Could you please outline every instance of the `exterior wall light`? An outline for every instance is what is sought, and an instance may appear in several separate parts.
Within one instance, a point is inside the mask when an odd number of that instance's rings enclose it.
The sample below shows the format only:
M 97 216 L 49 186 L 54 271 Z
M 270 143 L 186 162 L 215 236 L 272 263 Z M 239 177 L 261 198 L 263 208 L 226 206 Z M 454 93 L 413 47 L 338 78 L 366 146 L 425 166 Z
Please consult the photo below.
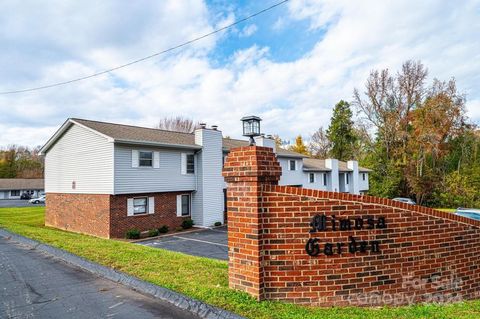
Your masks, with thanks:
M 243 123 L 243 136 L 249 137 L 250 139 L 250 144 L 248 145 L 252 146 L 256 144 L 255 143 L 254 137 L 262 135 L 260 133 L 260 124 L 261 118 L 260 118 L 256 116 L 246 116 L 241 119 Z

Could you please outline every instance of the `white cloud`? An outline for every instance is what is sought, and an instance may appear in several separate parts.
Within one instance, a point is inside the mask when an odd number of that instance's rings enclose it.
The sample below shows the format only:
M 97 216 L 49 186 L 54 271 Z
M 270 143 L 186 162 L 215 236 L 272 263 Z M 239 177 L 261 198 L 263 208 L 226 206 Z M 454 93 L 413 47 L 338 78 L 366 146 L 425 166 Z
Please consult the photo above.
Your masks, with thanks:
M 209 58 L 218 46 L 218 40 L 229 33 L 203 40 L 183 50 L 152 59 L 101 77 L 58 88 L 16 95 L 0 95 L 0 145 L 15 143 L 35 145 L 43 143 L 67 117 L 78 117 L 152 126 L 163 116 L 183 115 L 219 125 L 226 135 L 238 137 L 241 133 L 239 119 L 246 114 L 256 114 L 262 116 L 265 133 L 277 133 L 288 140 L 300 133 L 307 136 L 321 125 L 328 126 L 332 106 L 340 99 L 350 99 L 354 87 L 361 89 L 370 69 L 387 67 L 395 71 L 407 59 L 422 60 L 429 68 L 431 77 L 446 79 L 455 76 L 460 89 L 467 92 L 469 116 L 478 123 L 480 119 L 480 42 L 477 38 L 480 28 L 479 1 L 467 1 L 460 3 L 432 1 L 325 1 L 300 0 L 289 2 L 289 15 L 282 17 L 282 25 L 308 19 L 311 29 L 322 29 L 325 33 L 312 50 L 293 62 L 274 62 L 274 53 L 267 47 L 254 46 L 237 51 L 220 67 Z M 6 19 L 10 32 L 0 31 L 0 57 L 15 56 L 16 49 L 3 50 L 5 45 L 32 40 L 32 45 L 42 48 L 33 52 L 28 45 L 17 50 L 21 53 L 14 66 L 0 63 L 0 90 L 40 85 L 84 75 L 117 65 L 162 49 L 232 22 L 235 16 L 230 12 L 213 16 L 201 0 L 185 2 L 173 1 L 144 2 L 140 5 L 131 4 L 125 9 L 113 2 L 105 2 L 90 10 L 87 5 L 61 1 L 57 5 L 39 6 L 34 1 L 19 8 L 16 1 L 6 2 L 6 10 L 0 10 L 0 19 Z M 38 55 L 43 49 L 54 53 L 52 57 Z M 57 49 L 65 54 L 57 58 Z
M 240 37 L 248 37 L 254 34 L 258 29 L 258 28 L 255 24 L 251 24 L 244 27 L 239 34 Z

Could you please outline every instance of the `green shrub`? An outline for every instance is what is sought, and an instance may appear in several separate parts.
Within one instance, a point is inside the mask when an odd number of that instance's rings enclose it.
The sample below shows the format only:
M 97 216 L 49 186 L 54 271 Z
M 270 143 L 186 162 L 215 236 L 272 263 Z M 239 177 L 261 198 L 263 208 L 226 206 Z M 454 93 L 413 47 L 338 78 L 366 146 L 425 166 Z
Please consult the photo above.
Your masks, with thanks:
M 158 230 L 159 232 L 160 233 L 167 233 L 169 231 L 169 227 L 166 225 L 161 226 Z
M 185 229 L 179 226 L 178 228 L 177 226 L 175 230 L 178 232 L 182 231 Z
M 220 226 L 223 224 L 220 222 L 215 222 L 214 226 Z
M 159 230 L 155 229 L 152 229 L 148 231 L 148 237 L 154 237 L 159 235 Z
M 126 238 L 129 239 L 139 239 L 140 237 L 140 231 L 137 229 L 131 229 L 126 232 Z
M 181 227 L 184 229 L 188 229 L 192 227 L 193 225 L 194 224 L 192 219 L 186 219 L 182 222 Z

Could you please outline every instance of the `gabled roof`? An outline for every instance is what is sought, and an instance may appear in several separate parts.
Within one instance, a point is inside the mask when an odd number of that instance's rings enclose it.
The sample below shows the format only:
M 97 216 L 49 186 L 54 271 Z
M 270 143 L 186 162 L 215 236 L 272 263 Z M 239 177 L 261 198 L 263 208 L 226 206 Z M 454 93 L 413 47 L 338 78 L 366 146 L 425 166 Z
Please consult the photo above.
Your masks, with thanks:
M 233 139 L 229 138 L 223 138 L 223 150 L 228 151 L 232 148 L 247 146 L 249 145 L 249 142 L 244 140 Z M 299 153 L 287 150 L 280 148 L 277 147 L 276 150 L 277 156 L 284 157 L 301 158 L 305 158 L 308 156 Z
M 0 178 L 0 190 L 43 190 L 44 188 L 44 179 L 32 179 Z
M 114 142 L 121 143 L 164 146 L 197 149 L 201 149 L 200 145 L 195 144 L 195 135 L 192 133 L 187 133 L 151 128 L 128 125 L 104 122 L 76 118 L 72 118 L 67 120 L 49 141 L 40 150 L 43 155 L 69 127 L 74 124 L 79 125 L 92 131 Z M 223 138 L 223 150 L 228 151 L 234 147 L 248 146 L 248 141 L 228 138 Z M 278 156 L 303 158 L 301 157 L 307 157 L 298 153 L 282 149 L 277 149 Z
M 331 169 L 326 167 L 325 163 L 325 159 L 305 158 L 303 161 L 303 169 L 306 171 L 331 171 Z M 349 169 L 347 163 L 343 161 L 338 161 L 339 165 L 339 171 L 342 172 L 351 172 L 354 170 Z M 359 167 L 359 172 L 371 172 L 371 170 L 367 168 Z
M 108 136 L 116 141 L 123 142 L 135 141 L 136 142 L 147 142 L 163 144 L 182 145 L 196 147 L 194 134 L 190 133 L 187 133 L 151 128 L 120 124 L 95 121 L 73 118 L 72 121 L 76 122 L 105 135 Z

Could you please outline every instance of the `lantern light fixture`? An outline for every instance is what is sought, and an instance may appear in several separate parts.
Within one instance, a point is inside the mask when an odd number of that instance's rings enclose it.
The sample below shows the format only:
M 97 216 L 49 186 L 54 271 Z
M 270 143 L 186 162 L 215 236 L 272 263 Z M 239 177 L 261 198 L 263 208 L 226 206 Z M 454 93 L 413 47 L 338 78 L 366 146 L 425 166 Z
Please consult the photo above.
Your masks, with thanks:
M 243 136 L 249 137 L 250 138 L 249 142 L 251 147 L 252 146 L 256 144 L 255 143 L 254 137 L 262 135 L 260 133 L 260 124 L 261 118 L 256 116 L 246 116 L 241 119 L 243 123 Z

